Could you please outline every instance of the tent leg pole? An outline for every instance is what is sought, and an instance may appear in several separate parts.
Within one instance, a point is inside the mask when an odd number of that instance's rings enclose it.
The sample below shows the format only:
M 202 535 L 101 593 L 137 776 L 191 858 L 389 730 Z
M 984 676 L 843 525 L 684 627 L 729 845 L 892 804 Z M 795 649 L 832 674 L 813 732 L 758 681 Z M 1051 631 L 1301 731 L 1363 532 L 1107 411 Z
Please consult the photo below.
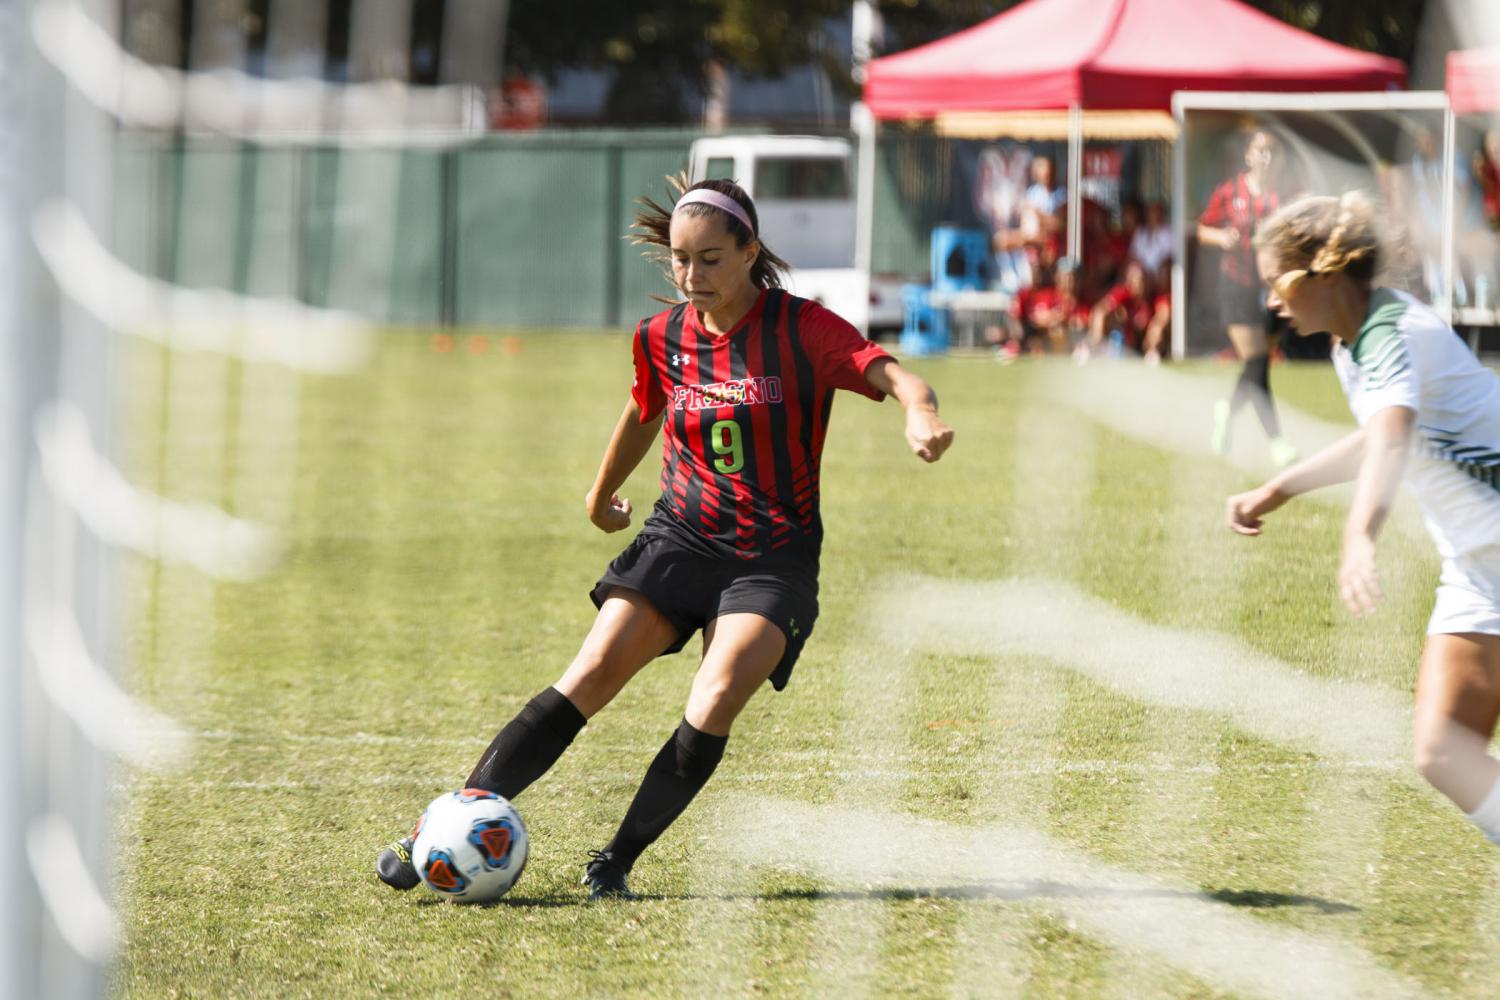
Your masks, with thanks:
M 1081 107 L 1077 104 L 1071 104 L 1068 113 L 1068 182 L 1067 186 L 1068 216 L 1067 254 L 1077 264 L 1082 264 L 1081 234 L 1083 119 Z

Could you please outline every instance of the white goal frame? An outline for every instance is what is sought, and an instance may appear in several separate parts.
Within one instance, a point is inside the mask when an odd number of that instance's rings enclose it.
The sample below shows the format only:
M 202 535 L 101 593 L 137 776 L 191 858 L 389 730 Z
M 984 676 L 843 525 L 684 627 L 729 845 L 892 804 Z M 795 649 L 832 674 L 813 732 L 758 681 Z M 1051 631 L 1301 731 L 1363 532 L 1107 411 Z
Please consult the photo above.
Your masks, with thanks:
M 1173 149 L 1172 223 L 1176 242 L 1172 272 L 1172 356 L 1180 361 L 1186 355 L 1186 316 L 1185 259 L 1189 221 L 1187 209 L 1186 116 L 1194 111 L 1219 111 L 1324 113 L 1329 122 L 1337 129 L 1339 113 L 1365 111 L 1440 111 L 1443 117 L 1442 151 L 1444 167 L 1440 272 L 1441 286 L 1434 307 L 1446 321 L 1453 321 L 1454 253 L 1454 173 L 1455 119 L 1447 94 L 1439 91 L 1325 93 L 1282 94 L 1278 93 L 1179 91 L 1173 95 L 1172 112 L 1179 133 Z M 1360 142 L 1352 129 L 1342 130 L 1358 148 Z

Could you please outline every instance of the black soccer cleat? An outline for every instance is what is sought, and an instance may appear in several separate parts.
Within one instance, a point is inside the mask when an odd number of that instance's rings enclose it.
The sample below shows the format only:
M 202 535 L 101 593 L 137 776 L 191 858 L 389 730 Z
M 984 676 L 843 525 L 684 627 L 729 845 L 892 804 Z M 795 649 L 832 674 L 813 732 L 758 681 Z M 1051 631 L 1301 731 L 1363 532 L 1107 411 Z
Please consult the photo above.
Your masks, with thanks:
M 414 843 L 414 838 L 409 836 L 393 843 L 382 850 L 377 859 L 376 872 L 381 881 L 394 889 L 404 891 L 414 888 L 421 881 L 412 861 L 411 851 Z
M 611 899 L 634 899 L 626 884 L 629 869 L 616 862 L 610 851 L 588 851 L 592 859 L 587 865 L 581 883 L 589 887 L 589 896 L 590 900 Z

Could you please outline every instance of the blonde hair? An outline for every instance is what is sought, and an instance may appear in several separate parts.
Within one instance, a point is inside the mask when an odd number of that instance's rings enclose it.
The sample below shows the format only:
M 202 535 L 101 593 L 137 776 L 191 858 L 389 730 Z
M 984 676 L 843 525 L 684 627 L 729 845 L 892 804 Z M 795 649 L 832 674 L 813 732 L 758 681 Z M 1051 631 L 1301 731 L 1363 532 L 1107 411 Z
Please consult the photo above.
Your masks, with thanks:
M 1310 275 L 1341 272 L 1362 285 L 1371 285 L 1380 266 L 1381 242 L 1374 220 L 1374 204 L 1361 191 L 1350 191 L 1339 197 L 1310 195 L 1302 197 L 1282 208 L 1263 221 L 1256 231 L 1253 242 L 1257 250 L 1270 250 L 1282 271 L 1275 284 L 1284 288 Z
M 718 215 L 740 248 L 756 240 L 759 244 L 759 252 L 751 267 L 750 279 L 755 288 L 784 288 L 784 280 L 791 267 L 760 240 L 758 214 L 751 198 L 737 183 L 727 179 L 710 179 L 689 185 L 686 172 L 667 176 L 671 196 L 669 204 L 663 205 L 648 197 L 638 199 L 639 210 L 633 221 L 631 244 L 646 246 L 645 256 L 661 265 L 668 282 L 675 284 L 672 272 L 670 250 L 670 224 L 676 202 L 689 191 L 702 188 L 717 192 L 733 199 L 745 211 L 754 228 L 753 232 L 731 214 L 707 204 L 697 203 L 682 206 L 685 214 L 700 216 Z M 659 301 L 672 301 L 654 295 Z

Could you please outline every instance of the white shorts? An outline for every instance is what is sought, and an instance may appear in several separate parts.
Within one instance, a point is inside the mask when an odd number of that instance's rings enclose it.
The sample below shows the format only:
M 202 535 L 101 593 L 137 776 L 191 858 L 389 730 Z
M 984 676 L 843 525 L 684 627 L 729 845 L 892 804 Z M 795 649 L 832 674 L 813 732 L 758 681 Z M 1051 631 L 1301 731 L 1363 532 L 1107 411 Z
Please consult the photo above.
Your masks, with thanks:
M 1481 633 L 1500 635 L 1500 546 L 1488 546 L 1443 561 L 1434 608 L 1426 634 Z

